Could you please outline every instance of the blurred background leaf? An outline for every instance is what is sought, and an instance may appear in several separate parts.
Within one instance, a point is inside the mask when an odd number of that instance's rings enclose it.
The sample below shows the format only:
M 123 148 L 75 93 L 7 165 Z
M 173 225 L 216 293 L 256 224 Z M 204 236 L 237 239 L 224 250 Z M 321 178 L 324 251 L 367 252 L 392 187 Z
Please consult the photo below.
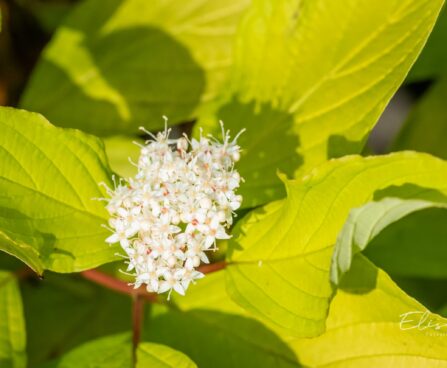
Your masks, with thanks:
M 447 61 L 444 65 L 444 75 L 437 80 L 421 98 L 411 112 L 401 131 L 393 145 L 392 150 L 398 150 L 409 149 L 426 152 L 430 153 L 442 158 L 447 159 L 447 143 L 446 145 L 447 132 Z M 444 40 L 447 46 L 447 34 Z M 447 23 L 445 27 L 447 30 Z
M 76 0 L 14 0 L 15 5 L 24 11 L 28 11 L 30 15 L 34 16 L 41 26 L 42 26 L 43 30 L 49 34 L 54 32 L 74 6 Z
M 104 139 L 105 148 L 111 169 L 120 176 L 126 178 L 135 176 L 137 172 L 137 168 L 131 163 L 138 163 L 140 152 L 140 147 L 135 144 L 134 141 L 144 145 L 144 140 L 138 140 L 138 137 L 120 136 L 111 136 Z

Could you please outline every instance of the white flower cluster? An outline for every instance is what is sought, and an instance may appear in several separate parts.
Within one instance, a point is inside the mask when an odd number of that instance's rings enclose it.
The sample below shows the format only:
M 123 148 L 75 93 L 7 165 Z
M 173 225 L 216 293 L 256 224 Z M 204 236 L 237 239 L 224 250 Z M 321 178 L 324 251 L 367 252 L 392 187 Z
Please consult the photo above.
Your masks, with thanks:
M 128 258 L 128 271 L 134 271 L 136 289 L 145 283 L 149 292 L 161 293 L 174 290 L 183 295 L 191 282 L 204 276 L 197 268 L 201 262 L 209 263 L 206 251 L 216 250 L 216 239 L 229 239 L 226 229 L 232 224 L 234 212 L 241 206 L 242 197 L 234 192 L 239 187 L 241 179 L 233 164 L 240 159 L 240 148 L 236 143 L 238 136 L 230 142 L 229 131 L 225 132 L 222 127 L 223 143 L 210 136 L 189 140 L 186 135 L 178 139 L 169 139 L 170 130 L 166 129 L 155 136 L 142 147 L 138 165 L 138 172 L 135 178 L 123 180 L 116 184 L 114 190 L 107 188 L 109 199 L 106 207 L 111 216 L 109 223 L 113 234 L 105 240 L 109 243 L 120 243 Z

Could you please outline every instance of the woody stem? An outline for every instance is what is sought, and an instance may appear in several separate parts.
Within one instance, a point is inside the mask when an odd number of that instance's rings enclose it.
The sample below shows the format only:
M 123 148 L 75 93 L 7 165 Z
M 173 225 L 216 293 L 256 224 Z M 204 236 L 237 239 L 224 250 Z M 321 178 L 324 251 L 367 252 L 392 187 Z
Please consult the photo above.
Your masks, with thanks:
M 120 293 L 133 296 L 134 295 L 138 295 L 143 299 L 153 303 L 158 303 L 157 295 L 153 293 L 148 293 L 144 287 L 142 287 L 135 289 L 126 282 L 107 274 L 95 269 L 87 270 L 80 273 L 83 277 L 95 283 Z M 214 263 L 202 265 L 197 270 L 205 274 L 206 274 L 218 271 L 225 268 L 228 264 L 224 261 Z
M 136 293 L 133 295 L 132 316 L 132 353 L 133 365 L 135 368 L 137 361 L 137 351 L 138 345 L 140 341 L 144 315 L 144 305 L 145 301 L 141 294 Z

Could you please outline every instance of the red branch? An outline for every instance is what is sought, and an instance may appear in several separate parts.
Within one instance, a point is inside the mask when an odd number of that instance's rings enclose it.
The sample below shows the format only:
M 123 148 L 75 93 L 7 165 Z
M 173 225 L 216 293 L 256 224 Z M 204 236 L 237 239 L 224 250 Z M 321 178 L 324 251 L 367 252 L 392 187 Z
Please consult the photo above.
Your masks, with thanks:
M 219 261 L 219 262 L 208 264 L 204 264 L 199 267 L 198 266 L 198 271 L 202 272 L 202 273 L 206 274 L 218 271 L 225 268 L 227 265 L 228 264 L 224 261 Z
M 144 299 L 151 302 L 157 302 L 157 298 L 155 294 L 147 292 L 144 287 L 142 287 L 135 289 L 126 282 L 109 275 L 97 270 L 93 269 L 81 272 L 81 275 L 85 278 L 93 282 L 110 289 L 120 293 L 135 296 L 140 296 Z
M 81 272 L 81 275 L 85 278 L 93 282 L 110 289 L 123 294 L 134 296 L 138 296 L 145 300 L 155 303 L 158 302 L 156 294 L 152 293 L 148 293 L 143 286 L 137 289 L 135 289 L 126 282 L 107 274 L 97 270 L 94 269 Z M 216 263 L 202 265 L 197 270 L 205 274 L 215 272 L 225 268 L 227 264 L 224 260 Z

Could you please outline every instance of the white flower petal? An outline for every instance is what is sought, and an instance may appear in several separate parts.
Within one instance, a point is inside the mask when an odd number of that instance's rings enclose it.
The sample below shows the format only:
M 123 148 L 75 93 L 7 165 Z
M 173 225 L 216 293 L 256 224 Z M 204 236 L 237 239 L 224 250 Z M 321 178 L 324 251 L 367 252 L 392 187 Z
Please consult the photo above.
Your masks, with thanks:
M 105 240 L 108 243 L 112 244 L 118 242 L 120 240 L 120 236 L 119 238 L 118 234 L 114 233 Z
M 181 295 L 185 295 L 185 290 L 182 285 L 182 284 L 178 282 L 174 284 L 173 287 L 174 290 Z
M 171 285 L 167 282 L 166 281 L 162 281 L 160 284 L 158 289 L 158 293 L 160 293 L 160 294 L 165 292 L 169 290 L 171 290 Z
M 211 236 L 207 236 L 205 239 L 204 245 L 204 249 L 209 249 L 213 244 L 214 246 L 215 241 L 215 237 Z

